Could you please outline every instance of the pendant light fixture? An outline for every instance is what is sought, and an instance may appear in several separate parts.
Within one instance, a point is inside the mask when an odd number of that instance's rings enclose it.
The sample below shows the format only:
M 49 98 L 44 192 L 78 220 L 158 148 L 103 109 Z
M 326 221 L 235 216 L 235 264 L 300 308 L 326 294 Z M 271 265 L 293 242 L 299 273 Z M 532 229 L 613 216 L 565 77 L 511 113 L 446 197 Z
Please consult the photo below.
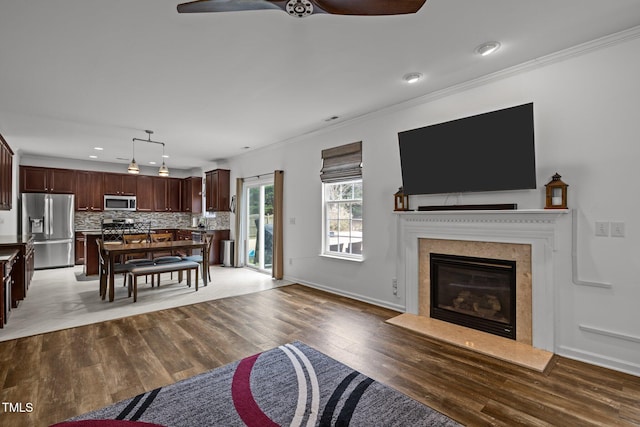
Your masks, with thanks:
M 165 164 L 165 158 L 164 143 L 163 146 L 163 152 L 162 159 L 163 159 L 161 167 L 159 168 L 159 172 L 158 172 L 160 176 L 167 177 L 169 176 L 169 170 Z
M 169 170 L 165 163 L 165 143 L 163 142 L 152 141 L 151 136 L 154 132 L 151 130 L 144 130 L 148 134 L 148 138 L 146 140 L 137 138 L 133 138 L 134 150 L 134 155 L 128 169 L 128 172 L 134 174 L 139 174 L 139 168 L 135 160 L 135 141 L 139 141 L 156 144 L 162 145 L 162 165 L 159 169 L 158 174 L 163 177 L 169 177 Z
M 132 160 L 129 165 L 128 168 L 128 173 L 135 174 L 139 174 L 139 168 L 137 162 L 136 164 L 135 155 L 135 138 L 132 142 L 133 148 L 133 153 Z

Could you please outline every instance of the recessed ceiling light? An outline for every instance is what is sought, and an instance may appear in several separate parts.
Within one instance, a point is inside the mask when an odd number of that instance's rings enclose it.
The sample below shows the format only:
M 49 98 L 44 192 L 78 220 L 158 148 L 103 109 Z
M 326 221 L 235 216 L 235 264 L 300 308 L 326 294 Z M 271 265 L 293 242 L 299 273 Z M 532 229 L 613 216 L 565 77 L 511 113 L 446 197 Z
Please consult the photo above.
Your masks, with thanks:
M 97 156 L 95 155 L 89 155 L 89 158 L 93 159 L 97 159 Z
M 423 74 L 418 72 L 413 72 L 411 73 L 406 74 L 403 76 L 403 80 L 408 83 L 411 84 L 415 83 L 419 81 L 423 78 Z
M 478 46 L 474 51 L 482 56 L 486 56 L 489 55 L 493 53 L 499 49 L 501 45 L 499 42 L 495 41 L 489 41 L 491 42 L 486 42 Z
M 169 155 L 164 154 L 163 153 L 162 158 L 169 158 Z
M 104 149 L 101 147 L 94 147 L 94 150 L 101 151 Z
M 150 166 L 151 165 L 155 165 L 157 163 L 154 161 L 149 161 Z

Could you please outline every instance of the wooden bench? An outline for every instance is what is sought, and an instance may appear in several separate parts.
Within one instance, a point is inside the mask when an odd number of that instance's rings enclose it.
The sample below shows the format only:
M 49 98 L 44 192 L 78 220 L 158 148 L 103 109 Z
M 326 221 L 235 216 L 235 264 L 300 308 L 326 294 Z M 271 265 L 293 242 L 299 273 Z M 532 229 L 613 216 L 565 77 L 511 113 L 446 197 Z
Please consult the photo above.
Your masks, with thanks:
M 140 276 L 152 275 L 171 272 L 187 272 L 187 286 L 191 287 L 191 270 L 195 270 L 195 290 L 198 291 L 198 283 L 199 279 L 198 275 L 199 265 L 197 262 L 187 261 L 176 261 L 174 262 L 162 262 L 151 264 L 133 266 L 128 270 L 127 274 L 130 278 L 128 282 L 129 298 L 133 292 L 133 302 L 137 302 L 137 277 Z

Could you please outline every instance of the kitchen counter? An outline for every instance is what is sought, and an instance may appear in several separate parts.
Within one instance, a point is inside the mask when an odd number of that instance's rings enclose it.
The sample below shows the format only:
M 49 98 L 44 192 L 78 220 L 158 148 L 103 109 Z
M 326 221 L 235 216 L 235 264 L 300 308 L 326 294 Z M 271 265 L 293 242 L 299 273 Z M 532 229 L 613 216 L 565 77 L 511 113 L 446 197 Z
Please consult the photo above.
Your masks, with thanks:
M 165 227 L 159 227 L 157 228 L 152 228 L 151 231 L 172 229 L 179 230 L 184 230 L 198 232 L 203 232 L 212 233 L 216 231 L 223 231 L 229 229 L 204 229 L 196 227 L 179 227 L 175 228 Z M 88 235 L 101 235 L 101 229 L 76 229 L 75 231 L 78 233 L 82 233 Z
M 217 231 L 222 231 L 227 230 L 229 229 L 217 229 L 209 228 L 209 229 L 194 227 L 185 227 L 179 229 L 184 230 L 196 232 L 204 232 L 211 233 Z
M 24 234 L 22 235 L 0 235 L 0 247 L 5 246 L 12 246 L 24 244 L 28 243 L 31 239 L 31 234 Z
M 14 249 L 0 249 L 0 263 L 8 262 L 9 261 L 15 256 L 19 254 L 19 251 Z

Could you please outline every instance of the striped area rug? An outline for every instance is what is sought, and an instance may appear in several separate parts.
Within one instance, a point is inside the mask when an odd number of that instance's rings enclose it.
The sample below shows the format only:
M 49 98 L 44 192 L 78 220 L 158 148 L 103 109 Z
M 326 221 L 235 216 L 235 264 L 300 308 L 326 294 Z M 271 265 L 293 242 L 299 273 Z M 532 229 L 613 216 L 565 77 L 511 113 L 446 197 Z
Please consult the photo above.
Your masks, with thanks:
M 459 426 L 459 424 L 442 414 L 340 363 L 303 343 L 295 342 L 269 350 L 197 376 L 143 394 L 56 425 L 58 427 L 141 425 L 149 424 L 175 427 L 214 426 L 242 426 L 257 427 L 282 426 Z

